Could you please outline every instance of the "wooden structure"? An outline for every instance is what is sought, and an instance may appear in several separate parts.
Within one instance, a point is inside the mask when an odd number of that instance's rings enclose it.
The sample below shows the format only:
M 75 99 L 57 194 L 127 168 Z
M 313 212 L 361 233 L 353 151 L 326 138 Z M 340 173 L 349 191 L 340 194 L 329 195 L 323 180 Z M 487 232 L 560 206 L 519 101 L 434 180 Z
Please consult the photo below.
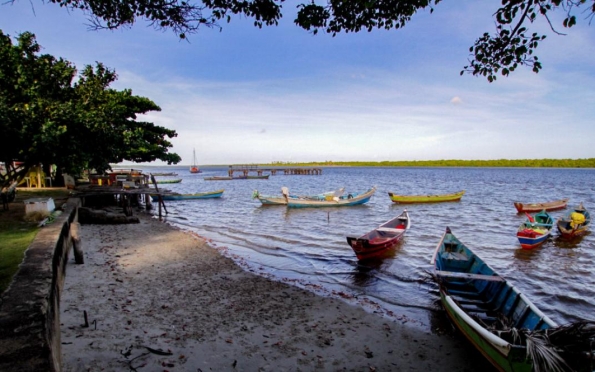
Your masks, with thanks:
M 277 168 L 279 167 L 271 168 L 262 168 L 255 164 L 250 164 L 248 165 L 230 165 L 228 171 L 229 177 L 233 178 L 236 172 L 241 174 L 246 177 L 251 173 L 255 173 L 259 176 L 263 176 L 265 171 L 271 174 L 269 175 L 276 175 L 281 173 L 284 175 L 322 175 L 322 168 L 299 167 Z

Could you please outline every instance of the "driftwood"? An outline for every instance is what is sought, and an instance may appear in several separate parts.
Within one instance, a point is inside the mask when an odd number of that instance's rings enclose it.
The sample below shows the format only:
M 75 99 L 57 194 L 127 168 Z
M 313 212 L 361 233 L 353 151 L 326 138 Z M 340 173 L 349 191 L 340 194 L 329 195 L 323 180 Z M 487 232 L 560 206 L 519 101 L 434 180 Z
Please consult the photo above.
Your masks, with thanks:
M 127 216 L 123 214 L 114 213 L 103 210 L 97 210 L 84 207 L 79 207 L 78 212 L 78 221 L 82 224 L 119 224 L 140 223 L 139 217 L 134 216 Z
M 84 257 L 83 253 L 82 244 L 79 231 L 80 229 L 80 224 L 77 222 L 73 222 L 70 226 L 71 242 L 72 240 L 75 262 L 77 264 L 84 264 Z

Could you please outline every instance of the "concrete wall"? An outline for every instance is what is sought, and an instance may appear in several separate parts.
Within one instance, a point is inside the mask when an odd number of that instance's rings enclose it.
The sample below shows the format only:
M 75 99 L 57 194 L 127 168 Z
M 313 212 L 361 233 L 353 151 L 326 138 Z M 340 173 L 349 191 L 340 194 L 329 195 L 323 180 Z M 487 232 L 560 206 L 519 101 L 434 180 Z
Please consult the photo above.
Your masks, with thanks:
M 60 296 L 64 280 L 67 259 L 71 246 L 70 223 L 77 220 L 77 208 L 80 204 L 79 199 L 70 199 L 65 205 L 65 210 L 54 222 L 41 229 L 25 253 L 25 257 L 9 288 L 2 294 L 0 305 L 0 371 L 61 371 L 60 319 Z

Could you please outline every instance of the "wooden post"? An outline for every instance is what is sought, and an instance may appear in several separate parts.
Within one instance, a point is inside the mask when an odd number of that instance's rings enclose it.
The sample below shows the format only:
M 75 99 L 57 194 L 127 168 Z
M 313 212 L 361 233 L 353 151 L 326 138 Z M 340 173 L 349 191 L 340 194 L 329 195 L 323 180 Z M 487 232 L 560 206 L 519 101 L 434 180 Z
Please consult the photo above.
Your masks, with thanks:
M 151 178 L 152 182 L 153 183 L 158 194 L 159 206 L 159 217 L 161 220 L 161 205 L 163 205 L 164 210 L 167 215 L 168 213 L 164 203 L 163 199 L 159 191 L 155 177 L 151 174 Z
M 79 232 L 80 228 L 80 224 L 78 222 L 74 222 L 70 224 L 70 228 L 71 240 L 73 245 L 73 249 L 75 261 L 76 264 L 84 264 L 84 258 L 80 236 Z

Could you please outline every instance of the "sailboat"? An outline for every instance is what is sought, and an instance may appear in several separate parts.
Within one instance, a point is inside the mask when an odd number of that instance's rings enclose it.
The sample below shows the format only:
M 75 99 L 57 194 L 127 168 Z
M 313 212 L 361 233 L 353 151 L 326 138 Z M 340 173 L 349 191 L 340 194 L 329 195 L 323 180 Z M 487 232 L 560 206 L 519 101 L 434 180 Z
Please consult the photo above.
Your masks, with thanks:
M 198 166 L 197 167 L 196 160 L 195 149 L 193 149 L 193 162 L 190 168 L 190 173 L 201 173 L 201 172 Z

